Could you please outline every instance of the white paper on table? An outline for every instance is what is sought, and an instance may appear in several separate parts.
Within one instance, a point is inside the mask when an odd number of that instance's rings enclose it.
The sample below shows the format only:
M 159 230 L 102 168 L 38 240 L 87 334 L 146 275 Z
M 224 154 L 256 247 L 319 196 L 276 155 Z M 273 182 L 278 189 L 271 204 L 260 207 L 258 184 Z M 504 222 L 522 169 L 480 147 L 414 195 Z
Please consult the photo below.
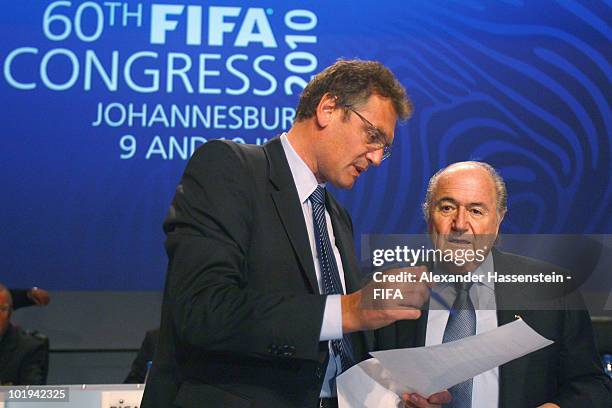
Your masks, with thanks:
M 400 399 L 399 395 L 405 392 L 416 392 L 425 397 L 453 386 L 484 372 L 554 343 L 536 332 L 520 319 L 490 331 L 453 342 L 433 346 L 372 352 L 374 357 L 351 368 L 337 378 L 339 408 L 369 408 L 396 407 Z

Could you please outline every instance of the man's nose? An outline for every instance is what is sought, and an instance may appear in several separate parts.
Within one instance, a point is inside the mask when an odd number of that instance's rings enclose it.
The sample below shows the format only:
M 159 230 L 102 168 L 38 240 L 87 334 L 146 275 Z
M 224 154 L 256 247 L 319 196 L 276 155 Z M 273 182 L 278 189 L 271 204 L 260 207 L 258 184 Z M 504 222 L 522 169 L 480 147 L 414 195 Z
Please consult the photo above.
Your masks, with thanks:
M 466 231 L 468 228 L 467 212 L 466 209 L 461 206 L 459 206 L 453 220 L 453 229 L 457 230 L 458 231 Z
M 374 165 L 375 166 L 380 166 L 381 163 L 383 158 L 383 149 L 381 148 L 382 149 L 373 150 L 366 153 L 366 158 L 370 164 Z

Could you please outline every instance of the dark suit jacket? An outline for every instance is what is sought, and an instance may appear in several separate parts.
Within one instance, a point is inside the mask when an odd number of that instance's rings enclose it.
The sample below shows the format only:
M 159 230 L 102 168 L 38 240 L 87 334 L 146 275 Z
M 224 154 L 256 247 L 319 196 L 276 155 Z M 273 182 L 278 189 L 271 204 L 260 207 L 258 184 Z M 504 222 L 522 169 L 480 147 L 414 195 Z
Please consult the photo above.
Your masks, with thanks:
M 563 407 L 601 407 L 610 408 L 612 404 L 612 390 L 609 378 L 603 373 L 601 361 L 595 346 L 589 315 L 580 296 L 575 293 L 567 293 L 563 286 L 558 284 L 551 285 L 504 283 L 495 283 L 498 326 L 514 321 L 518 315 L 542 336 L 554 341 L 552 345 L 500 366 L 499 399 L 501 408 L 535 407 L 547 402 L 553 402 Z M 420 319 L 413 321 L 402 321 L 376 332 L 377 348 L 419 347 L 425 344 L 428 314 L 426 307 Z M 500 252 L 493 249 L 494 270 L 502 274 L 537 274 L 561 271 L 552 265 L 523 257 Z
M 154 353 L 157 346 L 159 335 L 159 329 L 154 329 L 147 332 L 136 357 L 132 364 L 130 372 L 124 381 L 124 383 L 144 383 L 146 378 L 148 362 L 153 360 Z
M 208 142 L 196 151 L 186 168 L 164 226 L 167 236 L 166 247 L 169 259 L 163 304 L 159 344 L 143 399 L 143 408 L 180 406 L 185 407 L 315 407 L 325 372 L 328 345 L 318 341 L 326 297 L 320 295 L 301 205 L 280 140 L 276 138 L 263 146 L 243 145 L 219 141 Z M 353 246 L 351 219 L 329 193 L 326 201 L 343 264 L 348 293 L 359 288 L 355 274 L 358 268 Z M 366 348 L 363 335 L 352 335 L 351 339 L 356 358 L 361 358 Z
M 43 342 L 35 337 L 25 333 L 13 325 L 9 325 L 8 329 L 0 342 L 0 385 L 37 385 L 44 384 L 45 378 L 45 367 L 47 356 L 47 352 Z

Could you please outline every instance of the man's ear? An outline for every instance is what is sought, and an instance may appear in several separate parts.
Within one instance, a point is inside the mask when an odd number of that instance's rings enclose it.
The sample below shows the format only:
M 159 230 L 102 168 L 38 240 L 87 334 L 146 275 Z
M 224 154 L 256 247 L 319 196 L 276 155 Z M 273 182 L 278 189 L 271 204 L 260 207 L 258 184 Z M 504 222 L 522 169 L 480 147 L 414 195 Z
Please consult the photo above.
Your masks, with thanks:
M 506 214 L 507 210 L 506 210 L 499 214 L 498 215 L 498 230 L 501 225 Z
M 337 97 L 330 94 L 326 92 L 320 100 L 315 113 L 315 118 L 318 126 L 325 129 L 331 121 L 333 113 L 337 106 Z
M 503 211 L 503 213 L 499 214 L 498 212 L 497 217 L 497 223 L 496 236 L 500 235 L 499 234 L 499 230 L 507 211 Z

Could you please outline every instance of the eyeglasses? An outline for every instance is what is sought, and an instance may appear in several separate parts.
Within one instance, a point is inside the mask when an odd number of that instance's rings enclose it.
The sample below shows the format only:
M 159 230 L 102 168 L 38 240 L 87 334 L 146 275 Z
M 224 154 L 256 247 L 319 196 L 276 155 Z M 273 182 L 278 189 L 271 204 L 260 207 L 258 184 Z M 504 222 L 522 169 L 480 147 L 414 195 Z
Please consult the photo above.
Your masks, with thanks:
M 8 312 L 12 310 L 11 306 L 7 305 L 0 305 L 0 313 L 4 312 Z
M 356 114 L 362 121 L 366 127 L 368 139 L 367 143 L 375 150 L 383 149 L 382 161 L 390 157 L 391 153 L 391 144 L 387 142 L 387 138 L 384 132 L 378 128 L 367 119 L 350 105 L 345 105 L 345 108 Z

